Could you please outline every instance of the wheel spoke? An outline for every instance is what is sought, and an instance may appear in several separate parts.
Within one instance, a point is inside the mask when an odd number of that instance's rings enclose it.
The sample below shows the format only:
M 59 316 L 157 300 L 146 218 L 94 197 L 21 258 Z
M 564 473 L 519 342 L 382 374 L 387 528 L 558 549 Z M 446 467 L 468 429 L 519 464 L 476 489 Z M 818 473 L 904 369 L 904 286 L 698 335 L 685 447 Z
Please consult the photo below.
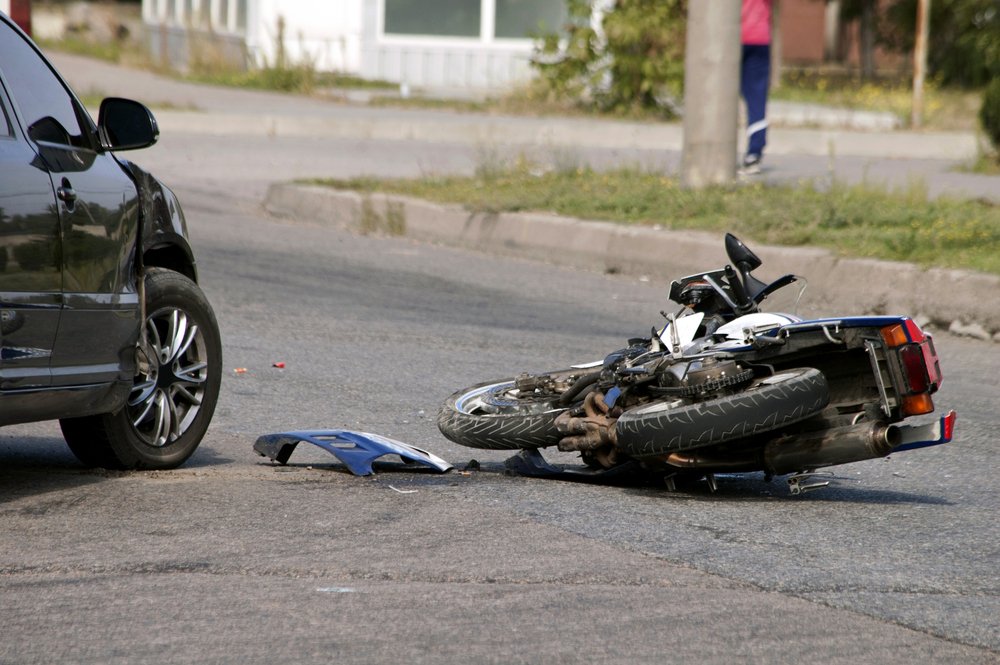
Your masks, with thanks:
M 188 387 L 179 383 L 173 386 L 173 392 L 175 396 L 181 397 L 187 401 L 190 404 L 194 406 L 201 406 L 201 399 L 199 394 L 196 394 L 189 390 Z
M 177 367 L 173 373 L 176 378 L 181 382 L 193 385 L 201 384 L 206 381 L 207 375 L 201 372 L 208 367 L 208 363 L 204 362 L 200 362 L 188 367 Z
M 156 388 L 156 382 L 152 379 L 134 383 L 131 393 L 128 405 L 133 407 L 148 402 L 152 396 Z M 131 395 L 138 395 L 134 397 Z
M 150 359 L 151 362 L 162 358 L 162 341 L 154 319 L 150 318 L 147 322 L 146 328 L 147 332 L 148 343 L 153 355 Z
M 159 445 L 167 445 L 178 437 L 181 433 L 180 420 L 177 405 L 168 395 L 165 395 L 166 413 L 165 423 L 166 427 L 161 440 L 157 440 Z
M 153 445 L 160 447 L 163 446 L 169 433 L 171 425 L 171 403 L 166 394 L 161 391 L 157 393 L 156 402 L 156 418 L 154 435 L 152 438 Z
M 178 357 L 181 349 L 184 345 L 187 333 L 188 325 L 188 317 L 181 311 L 176 309 L 171 311 L 168 323 L 166 344 L 161 351 L 160 357 L 161 365 L 169 365 Z
M 173 356 L 176 359 L 180 359 L 188 350 L 197 337 L 199 330 L 197 325 L 189 323 L 187 317 L 184 316 L 187 331 L 182 342 L 179 345 Z
M 134 426 L 139 429 L 142 424 L 150 419 L 151 413 L 153 418 L 157 417 L 155 413 L 156 406 L 158 401 L 157 396 L 158 390 L 156 390 L 145 400 L 135 404 L 142 407 L 138 415 L 133 414 L 132 421 Z

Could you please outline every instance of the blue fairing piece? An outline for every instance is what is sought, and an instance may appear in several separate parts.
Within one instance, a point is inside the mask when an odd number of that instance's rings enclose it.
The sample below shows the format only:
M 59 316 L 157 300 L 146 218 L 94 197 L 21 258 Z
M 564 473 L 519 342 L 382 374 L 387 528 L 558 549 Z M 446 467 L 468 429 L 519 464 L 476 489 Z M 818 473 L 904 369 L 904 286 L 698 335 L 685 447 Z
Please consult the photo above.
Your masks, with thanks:
M 373 474 L 372 462 L 383 455 L 397 455 L 405 462 L 412 462 L 433 468 L 442 473 L 454 468 L 449 463 L 427 452 L 396 440 L 374 434 L 345 430 L 310 430 L 288 432 L 264 435 L 258 438 L 253 447 L 257 453 L 281 464 L 286 464 L 296 446 L 301 442 L 313 444 L 332 454 L 355 475 L 364 476 Z

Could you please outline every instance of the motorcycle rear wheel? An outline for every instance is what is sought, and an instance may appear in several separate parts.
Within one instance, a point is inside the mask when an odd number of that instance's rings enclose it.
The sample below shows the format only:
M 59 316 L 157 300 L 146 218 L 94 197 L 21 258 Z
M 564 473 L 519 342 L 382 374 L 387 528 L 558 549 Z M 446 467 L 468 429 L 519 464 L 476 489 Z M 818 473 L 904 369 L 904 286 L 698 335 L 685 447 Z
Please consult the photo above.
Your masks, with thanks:
M 437 423 L 439 429 L 446 438 L 461 445 L 473 448 L 503 450 L 530 449 L 556 445 L 562 436 L 555 428 L 554 421 L 567 408 L 558 404 L 558 396 L 545 397 L 539 396 L 521 400 L 513 397 L 514 379 L 479 384 L 457 392 L 447 400 L 440 410 Z
M 822 410 L 830 400 L 826 379 L 819 370 L 811 368 L 797 368 L 778 372 L 771 376 L 755 381 L 739 392 L 693 403 L 676 400 L 658 401 L 625 411 L 616 423 L 617 447 L 626 454 L 639 459 L 710 446 L 776 430 L 808 418 Z

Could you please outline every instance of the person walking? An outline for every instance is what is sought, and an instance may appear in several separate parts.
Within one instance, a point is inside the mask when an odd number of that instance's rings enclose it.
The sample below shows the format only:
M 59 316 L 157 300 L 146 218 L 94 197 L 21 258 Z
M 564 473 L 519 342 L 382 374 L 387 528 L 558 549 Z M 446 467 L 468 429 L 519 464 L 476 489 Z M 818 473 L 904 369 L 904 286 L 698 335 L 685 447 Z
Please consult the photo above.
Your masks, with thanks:
M 741 23 L 741 41 L 742 45 L 740 91 L 746 105 L 747 115 L 747 149 L 742 162 L 742 173 L 759 173 L 767 134 L 766 106 L 770 79 L 772 0 L 742 0 Z

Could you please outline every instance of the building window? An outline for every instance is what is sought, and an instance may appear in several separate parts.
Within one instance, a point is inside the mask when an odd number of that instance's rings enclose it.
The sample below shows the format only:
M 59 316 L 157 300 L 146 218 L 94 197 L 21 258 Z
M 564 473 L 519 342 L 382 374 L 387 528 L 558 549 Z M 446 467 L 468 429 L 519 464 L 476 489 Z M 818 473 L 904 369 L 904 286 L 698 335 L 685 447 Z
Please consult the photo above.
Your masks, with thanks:
M 567 17 L 564 0 L 495 0 L 495 37 L 500 38 L 512 38 L 521 39 L 531 37 L 542 31 L 553 31 L 563 24 Z
M 385 34 L 428 35 L 478 38 L 480 34 L 481 0 L 435 0 L 431 2 L 424 0 L 385 0 Z

